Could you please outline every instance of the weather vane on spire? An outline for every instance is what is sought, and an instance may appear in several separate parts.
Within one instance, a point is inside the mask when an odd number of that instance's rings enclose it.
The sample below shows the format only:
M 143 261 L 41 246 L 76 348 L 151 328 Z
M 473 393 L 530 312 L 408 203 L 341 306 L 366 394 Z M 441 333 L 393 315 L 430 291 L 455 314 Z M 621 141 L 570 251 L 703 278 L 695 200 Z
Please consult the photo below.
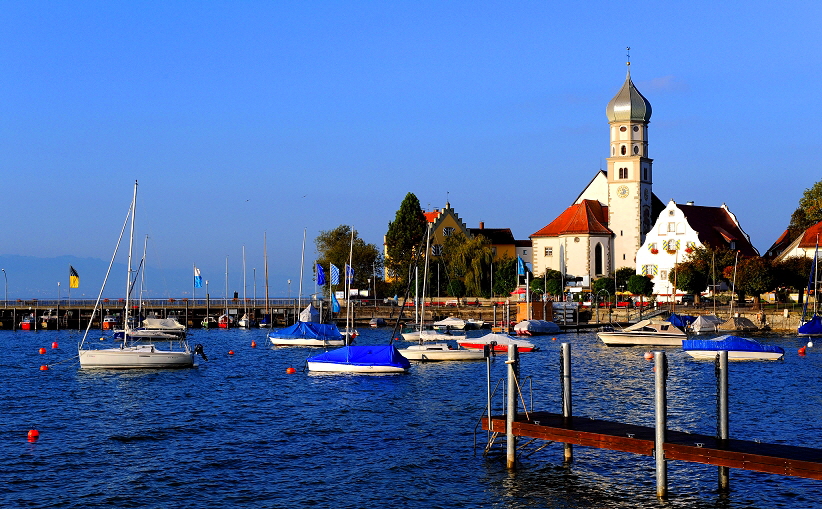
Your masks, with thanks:
M 630 66 L 630 47 L 628 47 L 626 48 L 627 54 L 626 52 L 627 60 L 627 66 Z

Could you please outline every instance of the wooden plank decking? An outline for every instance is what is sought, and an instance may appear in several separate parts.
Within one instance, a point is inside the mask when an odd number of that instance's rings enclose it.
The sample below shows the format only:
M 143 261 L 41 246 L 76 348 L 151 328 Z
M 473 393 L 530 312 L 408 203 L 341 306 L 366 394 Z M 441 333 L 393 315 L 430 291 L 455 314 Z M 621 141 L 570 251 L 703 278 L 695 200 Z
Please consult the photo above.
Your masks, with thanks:
M 668 430 L 664 450 L 666 459 L 684 461 L 791 476 L 822 480 L 822 450 L 788 445 L 764 443 L 733 439 L 722 441 L 712 436 Z M 620 451 L 649 456 L 653 456 L 655 429 L 650 427 L 579 417 L 573 417 L 567 420 L 561 415 L 543 412 L 531 412 L 529 421 L 524 414 L 518 414 L 513 426 L 514 435 L 591 447 Z M 492 416 L 492 431 L 504 433 L 506 424 L 504 416 Z M 488 430 L 487 417 L 482 420 L 483 429 Z

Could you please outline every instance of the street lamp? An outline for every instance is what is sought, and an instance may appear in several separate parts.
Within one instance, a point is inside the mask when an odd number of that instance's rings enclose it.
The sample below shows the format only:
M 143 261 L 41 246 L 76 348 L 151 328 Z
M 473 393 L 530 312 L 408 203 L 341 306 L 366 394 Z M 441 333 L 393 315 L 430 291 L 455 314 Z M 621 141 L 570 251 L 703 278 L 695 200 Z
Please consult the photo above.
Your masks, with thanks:
M 8 308 L 7 307 L 8 297 L 8 293 L 7 289 L 8 285 L 7 281 L 7 277 L 5 269 L 3 268 L 4 269 L 0 269 L 3 273 L 5 281 L 5 294 L 4 307 Z
M 291 288 L 290 290 L 291 283 L 291 279 L 289 279 L 287 280 L 288 286 L 288 297 L 290 300 L 291 296 Z

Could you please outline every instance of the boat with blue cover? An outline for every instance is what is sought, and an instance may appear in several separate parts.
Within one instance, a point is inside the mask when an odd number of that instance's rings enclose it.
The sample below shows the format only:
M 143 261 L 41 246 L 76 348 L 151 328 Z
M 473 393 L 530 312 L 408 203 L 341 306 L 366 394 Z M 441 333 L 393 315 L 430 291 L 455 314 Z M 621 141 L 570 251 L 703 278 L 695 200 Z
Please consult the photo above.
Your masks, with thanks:
M 686 339 L 682 341 L 683 350 L 696 359 L 705 360 L 713 360 L 720 351 L 728 351 L 728 360 L 778 360 L 782 358 L 785 352 L 783 348 L 773 345 L 766 345 L 752 339 L 729 335 L 711 339 Z
M 332 324 L 300 321 L 288 327 L 273 330 L 267 335 L 274 346 L 314 346 L 318 347 L 337 346 L 341 346 L 345 345 L 345 338 L 336 325 Z
M 403 373 L 409 371 L 410 363 L 392 343 L 388 345 L 351 345 L 325 352 L 307 359 L 307 366 L 310 371 L 321 372 L 377 373 Z
M 807 321 L 798 327 L 797 331 L 799 336 L 822 336 L 822 316 L 818 315 L 814 315 L 811 319 Z

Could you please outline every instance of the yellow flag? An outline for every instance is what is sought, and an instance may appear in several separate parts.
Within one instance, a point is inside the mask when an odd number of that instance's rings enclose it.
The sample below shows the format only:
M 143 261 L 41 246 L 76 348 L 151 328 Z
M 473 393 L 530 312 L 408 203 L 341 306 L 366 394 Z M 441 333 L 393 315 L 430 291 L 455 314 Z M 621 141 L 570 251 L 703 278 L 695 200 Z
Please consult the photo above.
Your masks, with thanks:
M 73 267 L 74 266 L 70 266 L 70 288 L 79 288 L 79 276 L 77 272 Z

